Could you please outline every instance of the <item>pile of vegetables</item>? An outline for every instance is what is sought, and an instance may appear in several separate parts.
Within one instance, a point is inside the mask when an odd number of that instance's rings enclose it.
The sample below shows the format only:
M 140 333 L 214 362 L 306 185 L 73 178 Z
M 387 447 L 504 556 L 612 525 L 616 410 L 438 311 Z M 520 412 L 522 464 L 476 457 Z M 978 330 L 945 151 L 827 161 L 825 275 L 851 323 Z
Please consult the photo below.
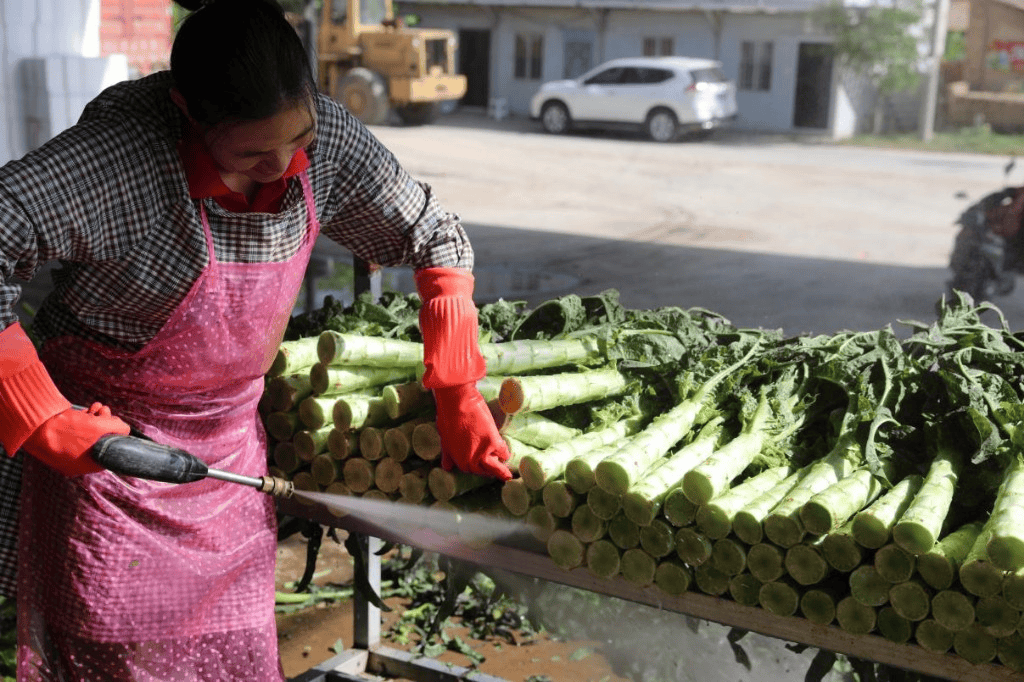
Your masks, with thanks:
M 778 330 L 742 329 L 703 309 L 625 310 L 613 290 L 594 297 L 565 296 L 528 311 L 523 304 L 500 301 L 480 309 L 481 343 L 489 374 L 479 383 L 513 455 L 514 479 L 506 483 L 442 469 L 431 398 L 418 383 L 422 359 L 415 295 L 387 294 L 377 304 L 364 297 L 347 309 L 329 300 L 322 309 L 294 319 L 267 382 L 261 413 L 271 441 L 271 469 L 303 489 L 384 498 L 411 504 L 442 505 L 523 519 L 557 565 L 657 588 L 672 596 L 695 590 L 788 616 L 958 655 L 972 663 L 996 662 L 1024 672 L 1024 341 L 990 304 L 977 305 L 966 295 L 940 301 L 934 323 L 909 322 L 903 339 L 890 329 L 788 337 Z

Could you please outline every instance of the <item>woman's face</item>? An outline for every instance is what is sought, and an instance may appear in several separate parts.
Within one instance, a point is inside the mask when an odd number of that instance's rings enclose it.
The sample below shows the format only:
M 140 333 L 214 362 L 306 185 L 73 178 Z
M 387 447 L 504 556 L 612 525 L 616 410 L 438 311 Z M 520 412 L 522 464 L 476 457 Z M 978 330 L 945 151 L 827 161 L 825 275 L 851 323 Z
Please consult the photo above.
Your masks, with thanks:
M 243 175 L 259 183 L 273 182 L 281 178 L 297 151 L 311 144 L 315 136 L 315 122 L 311 108 L 304 103 L 299 103 L 265 119 L 226 123 L 207 130 L 204 134 L 204 141 L 214 160 L 222 172 Z

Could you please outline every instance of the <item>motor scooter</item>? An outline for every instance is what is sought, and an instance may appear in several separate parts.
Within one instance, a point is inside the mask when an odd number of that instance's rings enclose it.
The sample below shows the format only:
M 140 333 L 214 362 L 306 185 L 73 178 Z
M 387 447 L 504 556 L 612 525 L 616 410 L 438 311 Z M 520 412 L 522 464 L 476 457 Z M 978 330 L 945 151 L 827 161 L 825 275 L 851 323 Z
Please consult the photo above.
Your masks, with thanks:
M 1024 272 L 1024 232 L 1021 228 L 1024 217 L 1024 187 L 1007 186 L 986 195 L 966 208 L 954 223 L 959 226 L 949 263 L 953 276 L 947 283 L 948 291 L 959 290 L 970 295 L 976 303 L 1011 294 L 1016 286 L 1016 274 Z M 1003 171 L 1007 178 L 1015 165 L 1015 159 L 1011 159 Z

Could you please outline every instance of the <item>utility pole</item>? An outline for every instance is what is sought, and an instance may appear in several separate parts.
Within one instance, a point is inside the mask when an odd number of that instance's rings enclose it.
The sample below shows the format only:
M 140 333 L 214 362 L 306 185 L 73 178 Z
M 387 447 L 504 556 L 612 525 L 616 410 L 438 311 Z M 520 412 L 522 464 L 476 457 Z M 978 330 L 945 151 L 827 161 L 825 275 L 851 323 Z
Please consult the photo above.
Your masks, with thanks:
M 933 139 L 939 89 L 941 81 L 941 65 L 943 56 L 945 52 L 945 45 L 948 28 L 950 0 L 936 0 L 936 4 L 932 35 L 931 57 L 929 61 L 924 101 L 921 112 L 921 118 L 919 122 L 920 136 L 923 141 L 928 142 Z

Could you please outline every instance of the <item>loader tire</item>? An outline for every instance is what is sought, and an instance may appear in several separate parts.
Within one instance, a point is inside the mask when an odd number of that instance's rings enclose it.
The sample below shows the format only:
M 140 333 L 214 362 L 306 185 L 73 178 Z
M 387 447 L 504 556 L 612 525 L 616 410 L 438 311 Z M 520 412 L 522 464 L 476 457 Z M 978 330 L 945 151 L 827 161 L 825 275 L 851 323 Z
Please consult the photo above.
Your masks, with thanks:
M 434 102 L 427 102 L 423 103 L 411 103 L 396 108 L 396 112 L 403 123 L 410 126 L 417 125 L 422 125 L 431 123 L 438 118 L 440 111 L 440 107 L 438 103 Z
M 385 122 L 390 109 L 386 82 L 380 75 L 362 67 L 357 67 L 350 70 L 337 81 L 336 91 L 331 95 L 337 100 L 354 116 L 363 123 L 369 125 L 377 125 Z

